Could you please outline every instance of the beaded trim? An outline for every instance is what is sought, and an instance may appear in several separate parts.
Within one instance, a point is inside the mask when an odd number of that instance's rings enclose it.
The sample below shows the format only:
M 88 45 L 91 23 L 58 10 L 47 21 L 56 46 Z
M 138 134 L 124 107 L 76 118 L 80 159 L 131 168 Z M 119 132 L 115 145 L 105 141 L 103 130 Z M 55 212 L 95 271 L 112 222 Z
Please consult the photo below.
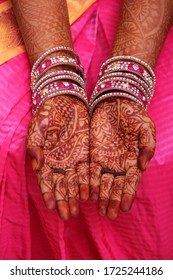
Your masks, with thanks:
M 41 78 L 37 81 L 39 82 L 33 82 L 32 85 L 32 90 L 33 92 L 37 90 L 37 89 L 42 83 L 43 82 L 50 78 L 52 78 L 56 76 L 57 76 L 59 80 L 67 79 L 72 80 L 79 84 L 82 88 L 85 88 L 85 84 L 83 79 L 77 74 L 74 72 L 66 70 L 62 70 L 64 71 L 53 71 L 50 73 L 45 75 Z
M 90 113 L 92 113 L 96 105 L 101 101 L 106 99 L 106 98 L 115 96 L 128 98 L 137 102 L 143 106 L 147 110 L 154 92 L 154 87 L 156 80 L 154 73 L 150 66 L 145 62 L 135 57 L 131 56 L 116 56 L 118 57 L 113 57 L 107 60 L 102 64 L 99 75 L 100 78 L 97 83 L 94 90 L 89 103 L 90 109 Z
M 77 60 L 80 65 L 80 61 L 79 57 L 76 52 L 72 49 L 68 47 L 62 46 L 58 46 L 53 48 L 52 48 L 46 51 L 37 59 L 32 68 L 31 74 L 32 76 L 34 71 L 35 73 L 36 69 L 41 62 L 49 55 L 55 52 L 59 52 L 63 51 L 68 52 L 74 56 Z
M 144 106 L 142 101 L 141 101 L 137 98 L 125 92 L 121 91 L 122 92 L 113 92 L 105 94 L 97 98 L 90 106 L 89 111 L 90 115 L 92 115 L 94 109 L 98 103 L 108 98 L 113 97 L 121 97 L 126 98 L 139 103 L 145 110 L 146 108 Z
M 141 78 L 140 78 L 136 75 L 130 72 L 121 72 L 117 71 L 119 72 L 113 72 L 106 74 L 99 79 L 99 81 L 104 81 L 104 79 L 109 78 L 110 78 L 110 79 L 115 77 L 116 78 L 118 77 L 123 78 L 121 77 L 126 78 L 127 76 L 127 80 L 129 77 L 129 79 L 133 81 L 133 80 L 138 83 L 142 85 L 141 86 L 145 88 L 145 91 L 150 93 L 150 97 L 152 95 L 153 89 L 153 88 L 151 89 L 145 81 Z
M 37 110 L 47 99 L 60 95 L 73 95 L 81 99 L 86 105 L 88 108 L 88 102 L 85 90 L 85 76 L 82 65 L 80 64 L 80 60 L 78 55 L 70 48 L 62 46 L 59 46 L 46 51 L 40 56 L 34 64 L 32 68 L 31 75 L 31 88 L 33 93 L 32 97 L 33 103 L 33 114 L 35 114 Z M 68 65 L 75 68 L 79 73 L 79 74 L 70 70 L 62 70 L 52 71 L 48 74 L 47 71 L 54 67 L 60 65 Z M 68 56 L 58 56 L 57 53 L 54 57 L 48 58 L 46 57 L 49 55 L 56 52 L 61 52 L 64 51 L 68 52 L 74 56 L 74 59 Z
M 156 81 L 155 82 L 155 78 L 156 80 L 154 72 L 150 66 L 144 61 L 136 57 L 132 56 L 115 56 L 113 57 L 112 57 L 104 62 L 101 67 L 100 71 L 102 72 L 102 71 L 105 67 L 106 66 L 109 64 L 110 64 L 115 61 L 119 61 L 123 63 L 124 59 L 127 62 L 129 62 L 133 64 L 134 66 L 134 70 L 135 68 L 136 67 L 138 68 L 135 70 L 138 70 L 139 65 L 137 65 L 133 62 L 136 62 L 142 66 L 149 72 L 153 79 L 154 85 Z
M 150 88 L 154 88 L 153 87 L 155 83 L 155 79 L 154 81 L 151 75 L 150 77 L 150 75 L 146 70 L 139 66 L 139 68 L 138 69 L 138 65 L 126 62 L 120 63 L 117 62 L 107 66 L 104 71 L 100 72 L 100 74 L 104 75 L 104 74 L 113 72 L 118 71 L 129 72 L 139 76 L 141 78 L 147 83 Z
M 57 90 L 53 92 L 44 92 L 42 96 L 41 94 L 41 99 L 39 101 L 38 105 L 34 106 L 33 107 L 32 113 L 35 114 L 42 104 L 47 100 L 53 97 L 59 96 L 62 95 L 70 95 L 75 96 L 81 99 L 85 104 L 88 109 L 88 101 L 86 96 L 84 97 L 85 94 L 81 95 L 81 92 L 77 92 L 76 90 Z
M 60 80 L 69 81 L 67 80 L 73 81 L 75 82 L 83 88 L 85 88 L 85 84 L 83 83 L 82 82 L 79 78 L 72 75 L 57 75 L 53 76 L 48 76 L 47 79 L 42 80 L 40 83 L 36 84 L 34 88 L 33 89 L 33 93 L 34 93 L 43 89 L 47 84 Z
M 36 80 L 36 81 L 43 76 L 43 74 L 49 70 L 50 69 L 57 66 L 66 65 L 70 66 L 77 70 L 78 73 L 79 71 L 79 75 L 85 80 L 86 78 L 84 72 L 83 67 L 82 67 L 75 63 L 77 62 L 71 62 L 70 58 L 68 61 L 69 62 L 61 61 L 58 62 L 58 59 L 56 63 L 55 62 L 53 63 L 49 63 L 50 60 L 48 60 L 41 65 L 40 66 L 40 70 L 42 66 L 43 68 L 42 69 L 44 70 L 39 71 L 38 69 L 35 71 L 33 76 L 31 76 L 32 80 Z M 45 66 L 44 68 L 43 66 L 44 64 Z
M 134 94 L 140 97 L 143 101 L 147 101 L 148 104 L 150 99 L 146 91 L 140 84 L 135 81 L 131 80 L 127 78 L 121 77 L 115 77 L 117 78 L 112 78 L 103 80 L 103 82 L 99 82 L 97 83 L 91 98 L 90 100 L 91 104 L 97 97 L 97 95 L 99 95 L 104 92 L 116 89 L 116 90 L 121 89 L 119 90 L 129 91 Z

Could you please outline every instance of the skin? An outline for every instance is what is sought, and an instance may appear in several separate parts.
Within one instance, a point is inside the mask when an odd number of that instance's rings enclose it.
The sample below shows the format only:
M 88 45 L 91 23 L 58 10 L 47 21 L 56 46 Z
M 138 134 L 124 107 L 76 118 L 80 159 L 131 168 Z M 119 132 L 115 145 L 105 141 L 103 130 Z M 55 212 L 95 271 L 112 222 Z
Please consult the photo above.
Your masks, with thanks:
M 27 149 L 32 158 L 32 167 L 36 174 L 46 207 L 50 210 L 57 209 L 59 215 L 62 220 L 68 220 L 70 216 L 77 216 L 79 212 L 79 199 L 83 200 L 87 200 L 89 196 L 89 121 L 88 110 L 81 100 L 74 97 L 66 96 L 59 96 L 48 100 L 42 105 L 32 119 L 29 128 Z M 64 46 L 73 48 L 72 42 L 66 0 L 12 0 L 17 21 L 27 50 L 31 65 L 47 50 L 56 46 Z M 66 65 L 65 67 L 55 67 L 50 70 L 52 71 L 61 69 L 75 71 Z M 54 172 L 54 168 L 69 169 L 63 174 Z M 67 55 L 65 52 L 59 52 L 58 55 Z M 68 53 L 69 56 L 73 56 Z
M 117 217 L 119 210 L 128 211 L 132 205 L 141 177 L 143 172 L 147 167 L 154 153 L 155 145 L 155 127 L 145 110 L 141 110 L 141 105 L 136 102 L 122 98 L 109 98 L 107 101 L 103 102 L 96 108 L 91 121 L 91 133 L 90 137 L 91 161 L 90 169 L 91 175 L 90 181 L 91 185 L 91 200 L 98 200 L 98 210 L 100 215 L 107 215 L 110 219 L 114 219 Z M 116 176 L 108 173 L 101 175 L 101 168 L 106 168 L 119 172 L 126 171 L 126 176 Z
M 91 119 L 90 138 L 90 153 L 91 157 L 90 172 L 90 185 L 91 189 L 90 196 L 91 200 L 98 201 L 98 211 L 100 215 L 106 216 L 112 220 L 116 218 L 120 210 L 124 211 L 128 211 L 132 206 L 135 196 L 143 171 L 145 171 L 154 153 L 156 140 L 155 133 L 155 125 L 141 105 L 130 100 L 121 98 L 114 97 L 100 102 L 96 107 Z M 146 62 L 154 68 L 160 51 L 173 20 L 173 2 L 170 0 L 144 0 L 140 1 L 136 0 L 123 0 L 122 9 L 119 23 L 112 51 L 112 56 L 127 55 L 138 57 Z M 101 170 L 103 167 L 117 171 L 125 171 L 127 176 L 119 176 L 115 177 L 108 173 L 101 175 Z
M 86 200 L 89 195 L 89 149 L 89 117 L 84 104 L 76 98 L 68 96 L 60 96 L 47 100 L 33 118 L 30 124 L 28 139 L 28 151 L 33 159 L 32 161 L 33 167 L 37 176 L 43 199 L 48 209 L 51 210 L 57 208 L 59 215 L 63 220 L 67 220 L 71 216 L 76 216 L 79 212 L 79 199 Z M 67 171 L 63 174 L 54 172 L 54 168 L 60 168 Z
M 31 64 L 31 65 L 47 50 L 52 48 L 56 46 L 66 46 L 71 48 L 73 47 L 70 29 L 68 14 L 67 5 L 65 0 L 30 0 L 14 0 L 12 1 L 15 14 L 25 45 Z

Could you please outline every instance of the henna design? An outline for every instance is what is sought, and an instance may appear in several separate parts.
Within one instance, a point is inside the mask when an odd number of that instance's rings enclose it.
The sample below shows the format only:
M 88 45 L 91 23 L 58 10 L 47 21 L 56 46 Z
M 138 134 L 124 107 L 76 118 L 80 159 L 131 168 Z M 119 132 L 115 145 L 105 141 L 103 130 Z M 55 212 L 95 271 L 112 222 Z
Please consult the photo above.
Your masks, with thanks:
M 28 150 L 32 157 L 36 158 L 37 162 L 42 162 L 42 164 L 38 164 L 36 171 L 38 182 L 41 188 L 42 194 L 47 193 L 54 193 L 55 199 L 57 201 L 64 201 L 68 202 L 68 199 L 74 199 L 76 202 L 71 202 L 72 206 L 71 212 L 74 212 L 72 208 L 77 208 L 77 201 L 79 197 L 79 188 L 81 184 L 83 188 L 80 192 L 80 197 L 86 198 L 88 192 L 89 178 L 89 118 L 87 110 L 84 104 L 77 98 L 66 96 L 59 96 L 48 100 L 43 104 L 33 118 L 29 128 L 28 145 Z M 65 175 L 58 173 L 53 173 L 54 168 L 59 168 L 65 170 Z M 34 150 L 41 149 L 43 152 L 44 161 L 39 159 L 40 155 Z M 60 217 L 64 217 L 62 213 L 60 213 Z M 63 211 L 63 207 L 61 207 L 61 211 Z
M 108 217 L 115 218 L 120 208 L 125 211 L 129 210 L 137 190 L 142 173 L 146 168 L 154 153 L 156 140 L 155 137 L 155 128 L 154 124 L 140 104 L 123 98 L 110 98 L 105 101 L 98 103 L 91 120 L 90 143 L 90 152 L 91 162 L 90 175 L 91 197 L 98 197 L 98 191 L 99 193 L 99 213 L 106 214 L 106 208 Z M 119 172 L 126 171 L 126 176 L 115 177 L 111 174 L 103 174 L 101 177 L 101 168 L 107 168 Z M 109 211 L 108 200 L 110 200 L 109 204 L 111 209 Z
M 129 55 L 136 56 L 142 59 L 154 67 L 162 45 L 169 29 L 172 23 L 173 17 L 173 2 L 170 0 L 163 1 L 161 0 L 144 0 L 140 1 L 134 0 L 124 0 L 119 24 L 113 49 L 113 55 Z
M 19 29 L 17 25 L 16 19 L 15 19 L 13 10 L 11 9 L 13 8 L 9 8 L 9 9 L 0 13 L 0 43 L 1 41 L 0 49 L 0 53 L 1 53 L 8 50 L 8 49 L 12 49 L 23 45 L 23 43 Z
M 61 174 L 53 174 L 52 178 L 53 178 L 52 182 L 55 190 L 55 195 L 56 201 L 63 200 L 67 200 L 67 192 L 66 183 L 64 179 L 64 176 Z
M 109 199 L 112 189 L 112 185 L 114 180 L 114 176 L 111 174 L 103 174 L 101 178 L 101 183 L 99 197 L 100 198 L 102 199 L 103 198 Z
M 110 196 L 110 200 L 121 201 L 121 197 L 123 192 L 123 188 L 125 179 L 125 176 L 119 176 L 121 177 L 116 177 L 114 180 L 112 188 L 112 192 Z
M 84 162 L 83 163 L 79 163 L 77 167 L 77 170 L 79 182 L 79 186 L 80 198 L 83 200 L 87 200 L 89 197 L 89 187 L 88 189 L 89 183 L 89 175 L 88 177 L 89 171 L 89 167 L 88 163 Z
M 20 29 L 30 58 L 32 65 L 40 55 L 47 50 L 55 46 L 61 45 L 65 46 L 72 47 L 72 42 L 69 22 L 67 6 L 66 0 L 31 0 L 12 0 L 16 17 Z

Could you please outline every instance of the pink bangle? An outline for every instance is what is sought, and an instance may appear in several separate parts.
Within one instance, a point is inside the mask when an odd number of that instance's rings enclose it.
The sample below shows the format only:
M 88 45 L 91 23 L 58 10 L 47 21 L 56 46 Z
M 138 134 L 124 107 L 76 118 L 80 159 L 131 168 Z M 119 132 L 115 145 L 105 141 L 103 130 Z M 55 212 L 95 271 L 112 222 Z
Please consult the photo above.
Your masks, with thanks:
M 136 75 L 132 73 L 128 72 L 122 72 L 116 71 L 118 72 L 113 72 L 106 74 L 99 79 L 100 82 L 105 80 L 107 78 L 117 78 L 115 77 L 120 78 L 118 77 L 123 78 L 121 77 L 129 79 L 138 83 L 143 87 L 144 87 L 145 91 L 151 94 L 148 95 L 152 96 L 153 92 L 153 87 L 152 90 L 144 80 L 140 78 Z
M 71 90 L 76 90 L 80 91 L 80 88 L 83 92 L 83 89 L 76 84 L 70 81 L 54 81 L 56 82 L 52 82 L 43 87 L 36 91 L 34 93 L 32 96 L 33 100 L 33 104 L 35 105 L 37 104 L 38 96 L 41 96 L 43 91 L 44 88 L 44 93 L 48 91 L 52 92 L 52 91 L 64 89 Z
M 76 52 L 72 49 L 68 47 L 64 46 L 56 46 L 58 47 L 54 47 L 50 49 L 49 49 L 46 51 L 37 59 L 32 68 L 31 75 L 33 75 L 33 72 L 36 71 L 37 68 L 40 63 L 49 55 L 56 52 L 66 52 L 72 54 L 77 60 L 80 65 L 80 61 L 79 57 Z
M 33 93 L 32 97 L 33 103 L 33 114 L 35 114 L 42 104 L 47 100 L 53 97 L 64 95 L 71 95 L 76 97 L 82 100 L 88 109 L 88 103 L 87 96 L 85 90 L 85 76 L 83 68 L 80 63 L 79 57 L 72 49 L 65 47 L 56 47 L 49 50 L 42 54 L 37 60 L 34 64 L 31 73 L 31 88 Z M 70 70 L 62 70 L 52 71 L 48 74 L 47 71 L 59 65 L 62 65 L 74 67 L 79 73 L 79 74 Z M 53 57 L 47 58 L 48 55 L 58 52 L 63 52 L 68 52 L 74 56 L 74 59 L 69 56 L 58 56 L 57 54 Z
M 53 97 L 64 95 L 71 95 L 77 97 L 81 100 L 83 101 L 87 108 L 88 108 L 88 101 L 86 96 L 83 92 L 83 95 L 82 93 L 75 90 L 70 90 L 62 89 L 60 90 L 52 91 L 43 93 L 41 96 L 39 95 L 36 100 L 36 104 L 33 104 L 33 108 L 32 110 L 33 114 L 35 114 L 42 104 L 47 100 Z
M 141 101 L 137 98 L 132 95 L 131 95 L 128 93 L 122 92 L 122 91 L 120 92 L 111 92 L 106 94 L 99 97 L 91 104 L 90 103 L 89 111 L 90 115 L 92 115 L 94 108 L 95 110 L 96 105 L 102 101 L 108 99 L 106 98 L 114 97 L 118 97 L 125 98 L 129 99 L 138 103 L 145 109 L 148 109 L 146 108 L 145 108 L 142 101 Z
M 50 69 L 54 67 L 63 65 L 67 66 L 71 66 L 71 67 L 75 68 L 75 70 L 79 72 L 79 74 L 83 79 L 84 80 L 86 79 L 83 68 L 81 65 L 75 64 L 77 63 L 73 61 L 75 60 L 68 58 L 70 59 L 63 60 L 65 61 L 61 61 L 57 59 L 56 58 L 56 62 L 51 63 L 51 60 L 48 60 L 44 61 L 44 63 L 40 65 L 39 66 L 37 70 L 33 72 L 33 76 L 31 73 L 31 79 L 36 81 L 41 78 L 44 74 L 46 72 Z M 43 66 L 44 65 L 46 66 Z
M 94 103 L 99 97 L 109 93 L 110 92 L 122 92 L 126 93 L 135 97 L 142 102 L 145 108 L 149 105 L 149 100 L 147 100 L 145 96 L 144 96 L 142 91 L 133 86 L 128 84 L 126 87 L 125 83 L 117 82 L 113 87 L 107 88 L 103 90 L 98 92 L 94 99 L 91 99 L 91 100 L 89 104 L 91 107 L 93 102 Z M 109 87 L 109 82 L 108 85 Z
M 55 81 L 62 80 L 66 81 L 67 80 L 73 81 L 75 82 L 83 88 L 85 88 L 85 84 L 83 80 L 80 76 L 75 73 L 71 71 L 67 71 L 63 70 L 65 71 L 58 71 L 52 72 L 44 76 L 40 79 L 39 79 L 37 83 L 33 84 L 32 85 L 32 90 L 33 92 L 38 91 L 42 89 L 49 83 Z
M 127 78 L 121 77 L 114 77 L 116 78 L 111 78 L 100 81 L 96 84 L 94 91 L 91 97 L 90 102 L 94 102 L 92 101 L 97 98 L 97 96 L 104 92 L 112 90 L 116 90 L 121 89 L 124 91 L 129 90 L 133 92 L 135 94 L 141 93 L 142 94 L 141 98 L 143 101 L 147 101 L 149 104 L 150 98 L 145 89 L 140 84 L 133 80 Z
M 102 74 L 102 70 L 108 65 L 113 63 L 111 62 L 116 62 L 118 61 L 123 63 L 124 62 L 130 62 L 130 66 L 136 71 L 138 72 L 142 71 L 142 68 L 148 72 L 152 78 L 154 85 L 156 80 L 155 75 L 151 67 L 144 61 L 136 57 L 132 56 L 127 56 L 123 55 L 121 56 L 114 56 L 104 62 L 101 67 L 101 72 Z M 142 67 L 143 68 L 139 67 L 142 66 Z
M 94 90 L 89 103 L 90 109 L 90 113 L 92 113 L 95 106 L 101 101 L 113 96 L 118 97 L 124 97 L 133 100 L 137 102 L 143 106 L 143 108 L 147 109 L 149 105 L 154 92 L 154 87 L 156 79 L 153 71 L 149 65 L 145 62 L 135 57 L 129 56 L 116 56 L 118 57 L 113 57 L 107 60 L 102 64 L 99 75 L 100 78 L 97 83 Z
M 139 66 L 130 62 L 117 62 L 106 66 L 104 70 L 99 73 L 103 75 L 109 73 L 111 73 L 117 71 L 129 72 L 137 75 L 141 78 L 147 83 L 150 88 L 153 88 L 154 83 L 155 85 L 155 79 L 153 82 L 153 80 L 149 73 L 144 69 L 143 69 L 140 65 L 138 69 L 137 67 Z

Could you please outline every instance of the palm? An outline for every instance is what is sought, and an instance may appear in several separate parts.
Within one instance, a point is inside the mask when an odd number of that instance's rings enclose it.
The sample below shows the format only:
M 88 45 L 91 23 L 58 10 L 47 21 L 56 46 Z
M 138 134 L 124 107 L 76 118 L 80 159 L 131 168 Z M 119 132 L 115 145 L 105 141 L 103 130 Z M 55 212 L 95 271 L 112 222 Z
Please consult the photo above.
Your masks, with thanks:
M 100 206 L 99 210 L 101 214 L 105 214 L 108 210 L 108 216 L 113 218 L 116 216 L 121 204 L 124 210 L 128 209 L 133 200 L 136 191 L 143 171 L 146 167 L 147 162 L 152 156 L 154 152 L 155 140 L 155 133 L 154 124 L 139 104 L 128 100 L 112 98 L 98 105 L 92 117 L 91 126 L 90 148 L 91 152 L 91 197 L 96 198 L 99 194 Z M 102 168 L 126 173 L 126 176 L 122 176 L 120 172 L 118 177 L 113 175 L 114 174 L 107 173 L 100 175 Z
M 85 105 L 75 97 L 63 96 L 61 97 L 56 97 L 45 102 L 31 122 L 28 140 L 28 148 L 32 156 L 36 154 L 36 160 L 43 162 L 36 169 L 39 184 L 46 204 L 49 204 L 49 199 L 57 201 L 57 207 L 60 213 L 60 216 L 65 219 L 70 215 L 75 215 L 78 210 L 78 203 L 79 191 L 81 199 L 87 199 L 88 193 L 88 182 L 89 178 L 88 173 L 89 147 L 89 123 L 88 114 Z M 39 149 L 43 156 L 43 160 L 39 158 Z

